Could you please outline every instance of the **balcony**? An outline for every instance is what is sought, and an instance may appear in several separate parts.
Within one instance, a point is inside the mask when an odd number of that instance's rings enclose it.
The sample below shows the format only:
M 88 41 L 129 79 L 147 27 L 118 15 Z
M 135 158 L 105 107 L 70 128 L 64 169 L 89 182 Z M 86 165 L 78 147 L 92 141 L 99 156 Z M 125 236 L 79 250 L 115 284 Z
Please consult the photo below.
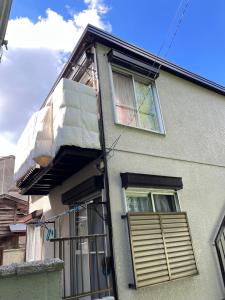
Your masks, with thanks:
M 77 172 L 92 161 L 98 158 L 101 154 L 99 138 L 99 133 L 97 113 L 97 99 L 95 90 L 91 87 L 85 85 L 68 79 L 62 79 L 47 100 L 44 107 L 33 114 L 28 123 L 18 142 L 15 166 L 15 180 L 23 195 L 45 195 L 49 193 L 51 189 L 60 184 L 69 177 Z

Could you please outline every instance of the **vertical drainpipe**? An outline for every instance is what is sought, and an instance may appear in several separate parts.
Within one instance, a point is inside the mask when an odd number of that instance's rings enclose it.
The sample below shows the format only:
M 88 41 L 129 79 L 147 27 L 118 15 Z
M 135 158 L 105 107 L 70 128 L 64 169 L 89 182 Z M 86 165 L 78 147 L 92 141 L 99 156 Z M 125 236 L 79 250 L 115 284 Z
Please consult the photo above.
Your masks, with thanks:
M 116 300 L 118 299 L 118 295 L 116 277 L 114 258 L 113 241 L 112 223 L 111 212 L 110 197 L 109 188 L 108 169 L 107 158 L 107 154 L 105 142 L 105 134 L 104 129 L 103 110 L 102 103 L 101 86 L 99 76 L 99 62 L 98 57 L 96 51 L 96 43 L 94 46 L 95 58 L 96 64 L 95 62 L 98 82 L 98 88 L 99 108 L 99 112 L 100 118 L 99 122 L 100 128 L 100 141 L 103 153 L 104 171 L 105 191 L 106 195 L 107 217 L 108 223 L 109 237 L 109 241 L 110 251 L 112 258 L 112 274 L 113 288 L 114 296 Z

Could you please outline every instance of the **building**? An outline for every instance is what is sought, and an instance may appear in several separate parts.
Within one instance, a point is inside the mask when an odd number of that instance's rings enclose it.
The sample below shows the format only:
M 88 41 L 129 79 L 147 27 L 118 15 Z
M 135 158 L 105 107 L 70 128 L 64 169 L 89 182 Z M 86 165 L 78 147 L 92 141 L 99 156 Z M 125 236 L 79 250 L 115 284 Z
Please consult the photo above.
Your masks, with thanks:
M 16 160 L 16 180 L 22 194 L 30 196 L 30 212 L 43 209 L 42 219 L 29 219 L 27 251 L 29 260 L 58 256 L 65 261 L 63 299 L 94 299 L 109 296 L 122 300 L 173 299 L 194 299 L 203 300 L 222 299 L 224 295 L 224 225 L 223 221 L 225 202 L 225 160 L 225 88 L 147 52 L 97 28 L 88 25 L 68 61 L 40 110 L 33 115 L 18 143 L 18 156 Z
M 2 54 L 3 52 L 2 47 L 4 46 L 7 48 L 8 41 L 5 40 L 5 36 L 8 22 L 10 12 L 12 3 L 12 0 L 2 0 L 0 3 L 0 62 L 1 60 Z
M 13 180 L 14 167 L 15 157 L 11 155 L 10 156 L 2 157 L 0 159 L 0 264 L 7 264 L 13 262 L 21 261 L 24 257 L 25 253 L 26 237 L 26 226 L 23 224 L 18 224 L 27 213 L 28 211 L 28 204 L 26 196 L 22 196 L 15 191 Z

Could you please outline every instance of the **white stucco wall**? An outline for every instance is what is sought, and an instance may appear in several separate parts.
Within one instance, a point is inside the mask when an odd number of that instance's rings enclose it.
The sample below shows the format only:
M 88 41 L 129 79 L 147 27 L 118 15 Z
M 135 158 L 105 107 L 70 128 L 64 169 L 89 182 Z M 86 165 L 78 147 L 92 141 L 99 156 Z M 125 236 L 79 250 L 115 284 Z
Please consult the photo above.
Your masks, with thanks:
M 112 215 L 114 252 L 119 299 L 140 300 L 161 300 L 165 299 L 176 300 L 207 300 L 222 299 L 224 294 L 220 273 L 213 243 L 217 227 L 224 213 L 225 201 L 225 97 L 172 75 L 162 71 L 156 81 L 166 130 L 165 136 L 133 128 L 125 128 L 120 125 L 114 125 L 113 106 L 107 54 L 111 50 L 98 44 L 97 52 L 102 96 L 106 144 L 109 148 L 121 132 L 122 134 L 113 156 L 108 162 L 109 170 L 109 183 Z M 124 202 L 120 176 L 120 172 L 128 172 L 182 177 L 184 186 L 183 190 L 179 191 L 179 198 L 181 209 L 187 212 L 189 220 L 197 263 L 200 275 L 193 277 L 151 287 L 134 290 L 127 288 L 132 279 L 131 264 L 129 257 L 129 247 L 125 221 L 121 219 L 121 215 L 124 211 Z

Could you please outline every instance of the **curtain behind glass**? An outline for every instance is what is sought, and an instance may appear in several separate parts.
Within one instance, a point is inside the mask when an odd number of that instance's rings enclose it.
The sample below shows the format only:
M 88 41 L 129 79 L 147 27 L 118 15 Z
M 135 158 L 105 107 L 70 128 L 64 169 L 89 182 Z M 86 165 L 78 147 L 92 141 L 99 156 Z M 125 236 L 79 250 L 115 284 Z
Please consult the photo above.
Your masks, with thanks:
M 176 211 L 175 200 L 173 195 L 166 195 L 154 194 L 153 197 L 154 198 L 155 210 L 157 212 L 172 212 Z
M 148 196 L 141 196 L 143 197 L 137 196 L 138 197 L 132 196 L 127 196 L 127 205 L 128 211 L 135 212 L 152 212 L 153 210 L 151 201 Z
M 119 123 L 127 125 L 130 125 L 137 126 L 137 119 L 135 103 L 135 99 L 133 83 L 132 78 L 118 73 L 113 71 L 113 80 L 116 102 L 116 107 L 118 119 Z
M 135 81 L 135 87 L 137 100 L 138 104 L 140 121 L 141 122 L 140 127 L 152 130 L 158 131 L 160 130 L 159 125 L 156 108 L 154 100 L 154 96 L 152 88 L 152 85 L 147 85 L 137 81 Z

